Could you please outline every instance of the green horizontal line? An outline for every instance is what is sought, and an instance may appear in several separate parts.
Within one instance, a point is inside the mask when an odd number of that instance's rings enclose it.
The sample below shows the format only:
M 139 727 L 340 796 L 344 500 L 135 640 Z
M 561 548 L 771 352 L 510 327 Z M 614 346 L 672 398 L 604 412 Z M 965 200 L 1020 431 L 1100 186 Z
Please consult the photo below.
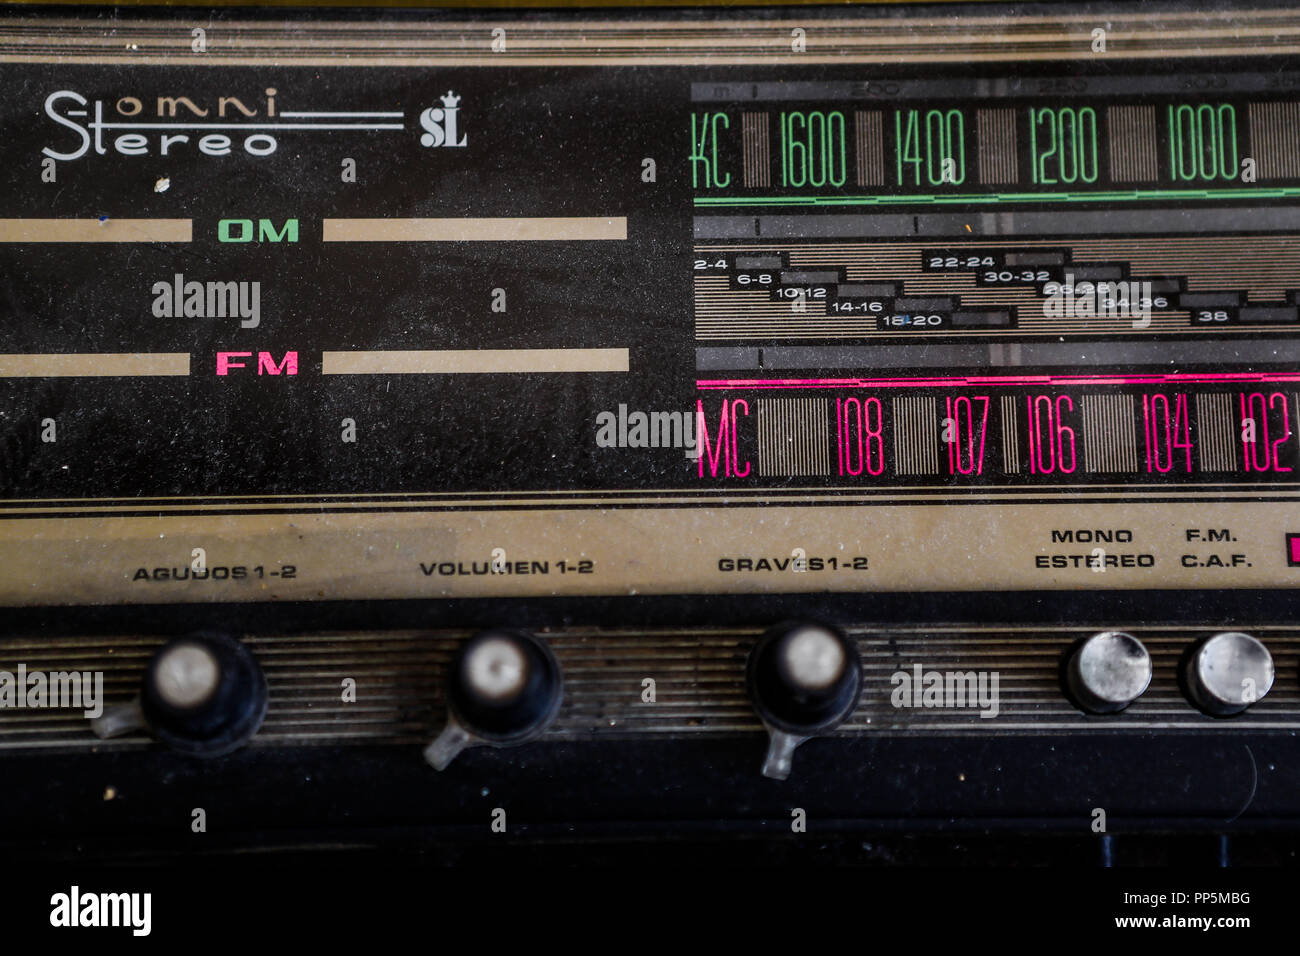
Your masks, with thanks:
M 1195 189 L 1160 189 L 1116 191 L 1031 193 L 943 194 L 839 196 L 695 197 L 695 206 L 791 205 L 796 206 L 888 205 L 913 204 L 992 204 L 1014 202 L 1115 202 L 1153 200 L 1204 200 L 1248 198 L 1257 199 L 1276 199 L 1300 196 L 1300 187 L 1273 187 L 1269 188 Z

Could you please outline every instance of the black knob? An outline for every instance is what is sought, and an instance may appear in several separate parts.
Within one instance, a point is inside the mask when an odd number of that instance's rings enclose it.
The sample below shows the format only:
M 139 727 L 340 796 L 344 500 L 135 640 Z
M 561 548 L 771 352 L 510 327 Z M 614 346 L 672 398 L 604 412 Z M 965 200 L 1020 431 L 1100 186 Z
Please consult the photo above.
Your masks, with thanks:
M 493 629 L 477 634 L 460 649 L 450 670 L 449 703 L 453 713 L 466 730 L 495 743 L 515 742 L 539 733 L 554 717 L 559 708 L 562 692 L 562 679 L 559 665 L 548 647 L 530 635 L 517 631 Z
M 159 650 L 153 657 L 146 672 L 140 698 L 141 710 L 155 737 L 176 750 L 200 756 L 218 756 L 234 750 L 248 740 L 259 729 L 267 709 L 267 683 L 259 665 L 246 646 L 234 638 L 218 633 L 201 633 L 174 639 Z
M 758 713 L 769 724 L 788 733 L 806 736 L 831 729 L 843 721 L 856 707 L 861 685 L 861 661 L 856 647 L 839 630 L 820 623 L 791 622 L 774 627 L 762 637 L 749 656 L 747 679 L 750 696 Z

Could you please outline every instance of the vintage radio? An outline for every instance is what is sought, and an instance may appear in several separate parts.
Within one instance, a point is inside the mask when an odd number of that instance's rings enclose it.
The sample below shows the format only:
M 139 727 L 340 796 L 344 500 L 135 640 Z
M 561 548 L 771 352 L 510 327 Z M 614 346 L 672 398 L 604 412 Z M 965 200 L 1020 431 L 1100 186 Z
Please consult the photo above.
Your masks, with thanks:
M 546 10 L 6 8 L 0 14 L 0 772 L 0 842 L 14 860 L 99 862 L 326 846 L 453 859 L 484 852 L 712 852 L 723 844 L 737 861 L 798 857 L 814 835 L 835 861 L 950 860 L 954 844 L 983 860 L 1278 862 L 1295 852 L 1300 716 L 1300 13 L 1281 4 L 1202 8 L 1152 3 Z

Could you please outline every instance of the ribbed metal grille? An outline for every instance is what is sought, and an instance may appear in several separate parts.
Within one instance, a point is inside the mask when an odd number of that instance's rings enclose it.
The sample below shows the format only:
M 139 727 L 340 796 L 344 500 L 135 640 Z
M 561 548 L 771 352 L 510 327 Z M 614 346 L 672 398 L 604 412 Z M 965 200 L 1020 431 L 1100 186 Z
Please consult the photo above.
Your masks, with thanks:
M 1083 716 L 1061 693 L 1060 664 L 1072 642 L 1101 628 L 931 628 L 851 629 L 863 655 L 864 693 L 860 707 L 839 733 L 952 732 L 966 734 L 1094 732 L 1138 732 L 1160 729 L 1227 731 L 1236 728 L 1300 730 L 1300 631 L 1289 628 L 1250 628 L 1272 651 L 1278 675 L 1271 693 L 1242 716 L 1224 722 L 1205 717 L 1188 704 L 1177 687 L 1178 657 L 1192 642 L 1220 630 L 1130 626 L 1154 659 L 1154 679 L 1148 692 L 1124 713 L 1103 718 Z M 400 631 L 245 637 L 266 671 L 270 687 L 269 715 L 253 746 L 304 746 L 353 742 L 413 745 L 429 740 L 445 718 L 442 680 L 463 631 Z M 755 732 L 760 729 L 743 688 L 745 659 L 759 632 L 755 629 L 573 629 L 545 633 L 565 672 L 565 699 L 560 715 L 547 734 L 554 738 Z M 31 671 L 102 670 L 108 703 L 131 699 L 148 659 L 163 638 L 148 636 L 0 640 L 0 670 L 14 672 L 21 661 Z M 145 736 L 99 742 L 79 711 L 0 709 L 0 751 L 130 749 L 151 745 Z M 894 708 L 892 675 L 918 666 L 927 671 L 998 672 L 999 716 L 981 719 L 977 708 Z M 346 677 L 357 681 L 357 702 L 343 704 L 340 690 Z M 655 679 L 656 703 L 642 702 L 643 679 Z

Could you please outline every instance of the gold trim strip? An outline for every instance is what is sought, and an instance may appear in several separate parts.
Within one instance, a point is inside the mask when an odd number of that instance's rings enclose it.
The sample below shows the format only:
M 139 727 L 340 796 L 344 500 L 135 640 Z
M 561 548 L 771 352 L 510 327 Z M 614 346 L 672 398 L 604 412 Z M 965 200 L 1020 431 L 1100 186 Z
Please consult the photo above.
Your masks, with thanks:
M 190 353 L 56 353 L 52 354 L 0 354 L 0 378 L 188 376 L 190 371 Z
M 348 514 L 321 513 L 179 516 L 95 516 L 81 520 L 11 519 L 0 522 L 0 605 L 199 602 L 655 594 L 1033 590 L 1083 590 L 1300 587 L 1300 568 L 1288 567 L 1284 531 L 1300 531 L 1300 511 L 1293 505 L 1244 501 L 1178 504 L 1133 502 L 1116 504 L 1083 501 L 1048 505 L 864 506 L 846 509 L 787 506 L 581 510 L 565 508 L 501 512 L 479 510 Z M 1106 546 L 1106 561 L 1125 559 L 1100 574 L 1088 566 L 1095 544 L 1057 542 L 1052 532 L 1062 529 L 1127 529 L 1133 540 Z M 1187 541 L 1189 528 L 1232 529 L 1231 545 Z M 205 547 L 213 574 L 196 581 L 188 573 L 191 547 Z M 806 571 L 791 574 L 790 556 L 797 547 L 810 559 Z M 259 577 L 251 571 L 292 565 L 293 577 Z M 507 552 L 504 574 L 488 568 L 496 547 Z M 1136 566 L 1133 556 L 1155 559 Z
M 627 240 L 627 221 L 625 217 L 521 217 L 517 218 L 450 218 L 324 219 L 323 224 L 323 242 L 395 242 L 536 241 Z
M 1107 59 L 1264 55 L 1300 51 L 1300 12 L 1264 9 L 1182 13 L 1127 11 L 1100 16 L 1085 14 L 890 18 L 877 13 L 838 19 L 800 18 L 792 11 L 780 20 L 728 19 L 724 14 L 713 20 L 513 20 L 362 22 L 344 21 L 207 23 L 207 51 L 199 56 L 190 51 L 189 21 L 0 18 L 0 62 L 29 62 L 204 65 L 485 66 L 808 64 L 1092 59 L 1092 29 L 1107 28 Z M 506 29 L 506 47 L 497 53 L 492 50 L 494 28 Z M 795 29 L 802 49 L 795 53 Z
M 717 498 L 765 503 L 814 501 L 832 504 L 844 500 L 884 500 L 883 496 L 862 494 L 862 488 L 850 486 L 755 488 L 724 487 L 709 489 L 674 487 L 647 489 L 617 488 L 597 491 L 533 489 L 504 495 L 493 491 L 430 492 L 347 492 L 280 494 L 140 496 L 127 498 L 100 497 L 80 498 L 0 498 L 0 507 L 14 505 L 70 506 L 121 503 L 137 507 L 144 504 L 210 502 L 252 502 L 271 501 L 316 503 L 331 502 L 383 505 L 387 501 L 462 501 L 492 499 L 485 504 L 526 503 L 533 498 L 557 497 L 580 502 L 593 501 L 610 504 L 657 500 L 676 504 L 707 503 Z M 1064 496 L 1114 497 L 1126 493 L 1149 499 L 1153 486 L 1143 483 L 1097 483 L 1062 483 L 1031 490 L 1021 486 L 991 484 L 980 486 L 980 498 L 1000 499 L 1042 497 L 1049 492 Z M 1244 486 L 1234 490 L 1213 483 L 1167 482 L 1158 487 L 1169 494 L 1184 494 L 1196 500 L 1238 498 L 1254 500 L 1265 494 L 1274 500 L 1280 496 L 1300 498 L 1300 487 L 1275 483 Z M 947 494 L 942 486 L 894 485 L 888 498 L 964 502 L 970 497 L 963 494 Z
M 533 373 L 572 372 L 627 372 L 629 368 L 629 350 L 625 348 L 592 348 L 588 349 L 506 349 L 324 352 L 322 356 L 322 375 L 400 374 Z
M 139 242 L 175 242 L 188 243 L 192 241 L 192 219 L 83 219 L 31 218 L 27 219 L 0 219 L 0 243 L 116 243 Z

